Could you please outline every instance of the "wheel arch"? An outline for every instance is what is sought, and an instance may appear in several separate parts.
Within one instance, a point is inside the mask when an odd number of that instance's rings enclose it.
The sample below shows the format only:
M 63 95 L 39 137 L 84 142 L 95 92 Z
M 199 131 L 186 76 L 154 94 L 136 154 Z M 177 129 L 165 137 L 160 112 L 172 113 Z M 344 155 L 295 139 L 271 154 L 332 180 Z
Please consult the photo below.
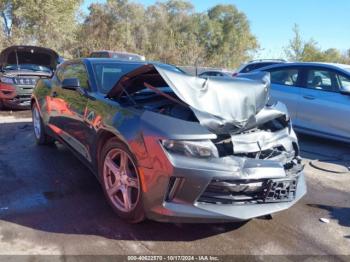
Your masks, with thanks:
M 121 137 L 121 135 L 116 132 L 114 132 L 110 130 L 103 129 L 99 131 L 97 137 L 96 154 L 95 161 L 97 170 L 98 170 L 100 166 L 99 165 L 101 162 L 101 154 L 102 150 L 105 145 L 110 139 L 115 138 L 120 142 L 123 143 L 132 153 L 132 151 L 126 140 Z

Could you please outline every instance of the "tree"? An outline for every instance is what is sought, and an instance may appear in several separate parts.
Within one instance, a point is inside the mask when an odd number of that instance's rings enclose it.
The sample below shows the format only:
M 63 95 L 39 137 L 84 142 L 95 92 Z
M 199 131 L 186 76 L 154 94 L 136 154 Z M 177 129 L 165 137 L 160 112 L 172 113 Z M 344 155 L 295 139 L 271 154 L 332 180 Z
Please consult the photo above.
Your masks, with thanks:
M 313 62 L 322 62 L 345 63 L 350 63 L 350 53 L 346 54 L 346 53 L 342 54 L 339 50 L 334 48 L 330 48 L 324 51 L 320 48 L 315 40 L 311 39 L 306 42 L 301 38 L 300 30 L 298 25 L 294 25 L 293 29 L 294 37 L 289 41 L 289 45 L 285 48 L 285 52 L 288 59 L 292 61 Z
M 40 45 L 52 48 L 64 54 L 70 49 L 75 38 L 76 22 L 76 13 L 82 1 L 80 0 L 3 0 L 0 5 L 0 11 L 6 39 L 7 45 L 14 44 L 27 44 Z
M 183 65 L 193 65 L 201 59 L 205 65 L 234 67 L 250 56 L 250 52 L 254 51 L 258 47 L 256 38 L 251 34 L 248 20 L 244 14 L 240 12 L 232 5 L 222 5 L 214 7 L 206 13 L 196 13 L 192 4 L 184 0 L 169 0 L 165 2 L 159 2 L 146 8 L 140 4 L 136 4 L 127 0 L 108 0 L 107 3 L 90 5 L 90 14 L 84 19 L 79 35 L 82 44 L 80 51 L 85 54 L 94 49 L 106 49 L 132 51 L 146 55 L 148 59 Z
M 289 45 L 285 50 L 285 52 L 288 58 L 292 61 L 300 61 L 302 58 L 303 51 L 304 49 L 304 45 L 303 41 L 301 37 L 299 26 L 296 23 L 293 28 L 294 38 L 289 41 Z
M 250 52 L 254 51 L 259 47 L 256 38 L 251 33 L 249 23 L 245 15 L 237 10 L 235 6 L 231 5 L 218 5 L 208 10 L 208 18 L 204 24 L 204 33 L 202 36 L 202 40 L 207 51 L 207 60 L 211 65 L 220 66 L 233 67 L 238 66 L 241 62 L 250 58 Z

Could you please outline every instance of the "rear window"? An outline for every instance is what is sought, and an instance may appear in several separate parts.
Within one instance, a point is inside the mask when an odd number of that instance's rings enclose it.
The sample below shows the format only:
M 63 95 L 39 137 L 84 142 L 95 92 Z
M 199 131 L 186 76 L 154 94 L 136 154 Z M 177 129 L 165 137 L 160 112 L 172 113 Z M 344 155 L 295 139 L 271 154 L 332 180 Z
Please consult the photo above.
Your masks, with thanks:
M 247 65 L 242 71 L 242 73 L 247 73 L 264 67 L 272 65 L 277 64 L 276 62 L 268 62 L 264 63 L 258 63 Z
M 143 61 L 146 59 L 143 57 L 138 55 L 125 53 L 112 53 L 111 56 L 111 58 L 120 59 L 120 60 L 133 61 Z
M 132 71 L 141 66 L 143 65 L 138 63 L 132 64 L 126 64 L 116 63 L 111 62 L 109 63 L 97 63 L 93 65 L 95 77 L 96 78 L 99 91 L 104 94 L 107 94 L 119 80 L 122 76 Z

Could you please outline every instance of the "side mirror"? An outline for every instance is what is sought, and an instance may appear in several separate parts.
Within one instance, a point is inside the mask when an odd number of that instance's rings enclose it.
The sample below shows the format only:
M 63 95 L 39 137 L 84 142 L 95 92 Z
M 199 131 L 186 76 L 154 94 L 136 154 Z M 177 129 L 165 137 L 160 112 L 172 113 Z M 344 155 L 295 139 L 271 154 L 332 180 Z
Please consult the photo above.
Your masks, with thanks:
M 350 86 L 342 86 L 344 87 L 340 87 L 340 93 L 346 95 L 350 95 Z
M 71 90 L 76 90 L 80 88 L 80 82 L 78 78 L 66 78 L 68 79 L 64 79 L 62 83 L 62 89 Z

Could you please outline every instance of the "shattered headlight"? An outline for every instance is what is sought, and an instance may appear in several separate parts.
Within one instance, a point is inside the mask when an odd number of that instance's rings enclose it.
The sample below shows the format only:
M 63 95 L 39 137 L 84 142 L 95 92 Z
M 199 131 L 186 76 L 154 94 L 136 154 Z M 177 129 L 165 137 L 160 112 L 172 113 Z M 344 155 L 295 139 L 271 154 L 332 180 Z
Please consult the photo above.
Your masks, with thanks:
M 172 153 L 184 155 L 189 157 L 202 158 L 210 158 L 214 157 L 218 158 L 219 156 L 218 151 L 216 147 L 210 140 L 198 141 L 191 141 L 169 140 L 162 140 L 161 142 L 163 146 L 167 151 Z

